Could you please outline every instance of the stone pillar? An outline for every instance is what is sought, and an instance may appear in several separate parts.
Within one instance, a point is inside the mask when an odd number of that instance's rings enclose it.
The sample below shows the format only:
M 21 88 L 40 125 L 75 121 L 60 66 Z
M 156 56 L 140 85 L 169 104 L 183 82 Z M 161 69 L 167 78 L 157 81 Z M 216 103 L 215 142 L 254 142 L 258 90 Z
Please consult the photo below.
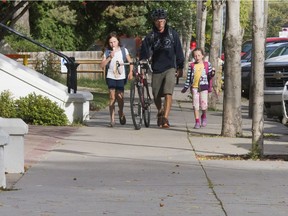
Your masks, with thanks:
M 0 129 L 4 130 L 5 132 L 9 134 L 9 143 L 10 144 L 5 147 L 4 156 L 5 160 L 4 162 L 5 172 L 10 173 L 24 173 L 24 135 L 28 133 L 28 126 L 22 119 L 12 118 L 0 118 Z
M 0 188 L 6 188 L 6 184 L 5 167 L 5 163 L 4 152 L 5 148 L 4 147 L 8 144 L 9 140 L 9 135 L 4 131 L 0 129 Z

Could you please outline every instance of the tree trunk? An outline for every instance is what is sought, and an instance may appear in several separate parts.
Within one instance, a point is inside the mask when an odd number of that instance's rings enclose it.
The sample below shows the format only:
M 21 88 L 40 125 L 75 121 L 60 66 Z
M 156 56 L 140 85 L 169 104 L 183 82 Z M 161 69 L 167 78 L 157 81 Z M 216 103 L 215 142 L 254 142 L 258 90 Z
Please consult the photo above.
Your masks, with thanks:
M 185 52 L 185 60 L 184 69 L 183 69 L 185 74 L 183 75 L 186 76 L 188 70 L 188 66 L 190 53 L 191 52 L 190 49 L 190 44 L 192 36 L 192 30 L 193 32 L 192 25 L 192 10 L 190 10 L 189 12 L 190 16 L 189 14 L 190 19 L 187 19 L 186 25 L 187 30 L 186 35 L 187 33 L 186 42 L 186 48 L 184 54 Z
M 201 23 L 200 44 L 199 44 L 202 50 L 205 52 L 205 48 L 206 34 L 205 35 L 206 31 L 206 27 L 207 13 L 206 1 L 204 2 L 203 0 L 202 5 L 202 12 Z
M 188 71 L 189 58 L 190 54 L 190 41 L 191 41 L 190 39 L 192 35 L 192 25 L 189 29 L 189 32 L 187 36 L 188 36 L 186 42 L 185 57 L 185 63 L 183 71 L 184 69 L 184 72 L 186 72 Z
M 224 47 L 225 62 L 224 73 L 225 80 L 224 91 L 223 108 L 222 131 L 222 135 L 226 137 L 231 137 L 242 136 L 242 127 L 241 104 L 241 52 L 242 36 L 240 24 L 240 0 L 227 0 L 226 11 L 226 27 L 224 41 L 225 46 Z
M 216 71 L 216 73 L 213 79 L 213 90 L 212 92 L 209 96 L 209 108 L 216 110 L 216 105 L 218 98 L 219 93 L 221 90 L 222 71 L 222 67 L 219 67 L 220 50 L 221 44 L 223 22 L 222 21 L 223 0 L 215 0 L 212 2 L 213 14 L 212 33 L 210 49 L 209 58 L 209 60 Z
M 197 16 L 196 25 L 196 46 L 199 47 L 200 47 L 201 41 L 201 25 L 202 21 L 201 23 L 202 15 L 202 0 L 198 1 L 197 2 L 197 13 L 196 18 Z
M 0 22 L 5 25 L 12 27 L 14 26 L 14 25 L 25 13 L 34 3 L 33 1 L 21 1 L 16 3 L 15 3 L 13 7 L 9 7 L 9 9 L 4 13 L 0 15 Z M 9 33 L 8 32 L 0 28 L 0 41 L 2 41 L 5 35 Z M 18 15 L 14 15 L 20 10 L 21 10 Z
M 24 4 L 23 7 L 18 10 L 13 14 L 13 18 L 11 19 L 17 20 L 13 26 L 12 27 L 21 32 L 25 32 L 25 34 L 30 34 L 30 30 L 29 13 L 29 7 L 30 7 L 28 2 Z M 18 0 L 14 2 L 15 7 L 19 2 L 21 2 L 22 1 Z M 22 19 L 17 18 L 19 15 L 21 18 Z
M 252 113 L 252 154 L 262 156 L 263 154 L 263 139 L 264 117 L 264 72 L 265 50 L 266 27 L 265 22 L 266 24 L 265 15 L 265 5 L 264 0 L 254 0 L 253 3 L 253 48 L 252 53 L 253 51 L 252 57 L 253 59 L 252 64 L 253 88 L 253 104 L 252 108 L 253 112 Z

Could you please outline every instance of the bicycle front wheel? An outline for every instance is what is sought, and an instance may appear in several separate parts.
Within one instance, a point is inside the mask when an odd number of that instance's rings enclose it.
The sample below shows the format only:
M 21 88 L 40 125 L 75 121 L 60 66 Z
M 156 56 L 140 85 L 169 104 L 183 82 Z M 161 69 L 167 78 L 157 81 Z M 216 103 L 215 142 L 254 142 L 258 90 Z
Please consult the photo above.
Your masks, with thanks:
M 151 108 L 151 101 L 152 101 L 150 97 L 149 92 L 148 86 L 146 86 L 145 88 L 144 86 L 143 92 L 144 102 L 145 106 L 144 104 L 145 109 L 144 107 L 143 112 L 144 123 L 146 127 L 149 127 L 150 125 Z
M 142 112 L 141 97 L 142 92 L 141 91 L 141 87 L 138 87 L 137 84 L 137 80 L 134 79 L 131 83 L 130 94 L 130 105 L 131 115 L 134 127 L 137 130 L 141 129 L 142 119 Z

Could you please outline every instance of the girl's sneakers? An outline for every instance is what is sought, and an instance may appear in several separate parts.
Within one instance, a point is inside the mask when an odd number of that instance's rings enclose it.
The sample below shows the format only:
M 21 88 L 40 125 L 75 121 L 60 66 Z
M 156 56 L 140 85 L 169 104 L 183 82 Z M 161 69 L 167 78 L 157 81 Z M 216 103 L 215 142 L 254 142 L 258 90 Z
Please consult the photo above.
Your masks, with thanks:
M 201 127 L 199 122 L 196 122 L 194 128 L 195 129 L 200 129 L 200 127 Z
M 206 115 L 204 118 L 202 114 L 201 119 L 201 125 L 202 127 L 206 127 L 207 125 L 207 120 Z
M 201 115 L 201 125 L 200 123 L 198 119 L 197 119 L 195 124 L 194 129 L 199 129 L 201 127 L 206 127 L 207 125 L 207 120 L 206 116 Z

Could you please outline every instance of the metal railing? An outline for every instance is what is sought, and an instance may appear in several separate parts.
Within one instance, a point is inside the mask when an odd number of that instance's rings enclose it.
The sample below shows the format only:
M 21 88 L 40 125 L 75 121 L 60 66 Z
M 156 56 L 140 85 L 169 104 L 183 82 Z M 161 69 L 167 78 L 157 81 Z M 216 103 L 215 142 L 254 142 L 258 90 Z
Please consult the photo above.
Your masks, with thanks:
M 77 91 L 77 68 L 79 65 L 79 64 L 75 62 L 75 58 L 73 57 L 69 57 L 58 51 L 48 47 L 47 46 L 28 37 L 5 25 L 0 22 L 0 26 L 5 29 L 21 37 L 22 38 L 27 40 L 38 46 L 43 48 L 48 51 L 58 56 L 63 58 L 66 62 L 65 65 L 67 68 L 67 81 L 68 93 L 71 93 L 71 89 L 73 89 L 75 94 Z

